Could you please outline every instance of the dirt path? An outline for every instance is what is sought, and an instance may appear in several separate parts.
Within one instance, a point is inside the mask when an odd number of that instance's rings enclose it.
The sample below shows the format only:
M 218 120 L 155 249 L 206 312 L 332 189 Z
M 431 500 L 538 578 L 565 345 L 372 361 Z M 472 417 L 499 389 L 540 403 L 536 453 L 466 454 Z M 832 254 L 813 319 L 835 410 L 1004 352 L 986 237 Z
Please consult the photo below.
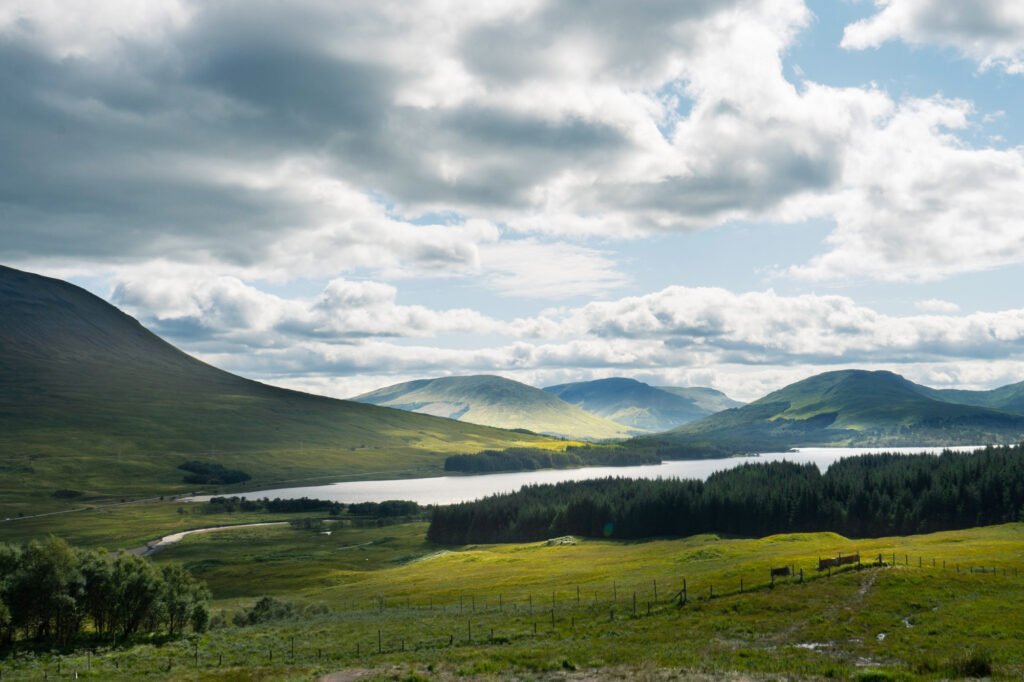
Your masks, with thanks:
M 188 535 L 223 531 L 234 529 L 272 526 L 287 525 L 287 520 L 277 522 L 267 522 L 227 525 L 187 530 L 172 534 L 150 542 L 142 547 L 138 547 L 126 550 L 130 553 L 142 556 L 147 556 L 155 553 L 165 548 L 169 545 L 178 542 Z

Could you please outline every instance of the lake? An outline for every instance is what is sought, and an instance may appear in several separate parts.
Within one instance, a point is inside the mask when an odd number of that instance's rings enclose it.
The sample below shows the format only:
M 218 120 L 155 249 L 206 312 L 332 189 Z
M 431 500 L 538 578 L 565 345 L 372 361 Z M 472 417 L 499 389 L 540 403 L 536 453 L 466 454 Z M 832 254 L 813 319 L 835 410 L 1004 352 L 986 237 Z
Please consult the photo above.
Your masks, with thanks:
M 618 467 L 596 467 L 407 479 L 352 481 L 324 485 L 262 490 L 230 494 L 256 499 L 263 497 L 289 499 L 305 497 L 349 503 L 374 502 L 397 499 L 414 501 L 422 505 L 435 504 L 449 504 L 477 499 L 493 494 L 516 491 L 525 485 L 615 477 L 641 479 L 705 479 L 713 473 L 729 469 L 748 462 L 785 461 L 815 464 L 823 471 L 841 458 L 879 452 L 918 453 L 922 452 L 937 453 L 945 450 L 970 451 L 980 446 L 891 448 L 802 448 L 789 452 L 763 453 L 753 456 L 700 460 L 667 461 L 657 465 Z M 193 501 L 206 501 L 211 496 L 197 496 L 189 499 Z

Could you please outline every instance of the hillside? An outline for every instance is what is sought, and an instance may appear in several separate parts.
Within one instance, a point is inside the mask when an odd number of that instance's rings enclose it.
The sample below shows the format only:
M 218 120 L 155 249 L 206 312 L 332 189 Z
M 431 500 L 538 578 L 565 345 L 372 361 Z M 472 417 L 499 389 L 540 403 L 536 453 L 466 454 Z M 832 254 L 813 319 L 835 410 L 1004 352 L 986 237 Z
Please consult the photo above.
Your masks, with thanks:
M 697 394 L 698 390 L 720 395 L 724 402 L 734 403 L 725 396 L 712 389 L 690 389 L 664 390 L 630 378 L 609 378 L 591 381 L 564 384 L 543 388 L 544 391 L 588 412 L 634 428 L 653 432 L 665 431 L 701 418 L 720 410 L 708 409 L 710 394 Z M 685 391 L 695 391 L 691 395 Z
M 59 489 L 83 492 L 83 496 L 152 494 L 186 490 L 178 464 L 193 459 L 213 461 L 249 472 L 252 485 L 308 478 L 334 479 L 347 474 L 409 475 L 413 472 L 440 471 L 445 454 L 519 445 L 562 447 L 551 440 L 271 387 L 224 372 L 188 356 L 145 329 L 137 321 L 92 294 L 65 282 L 0 266 L 0 472 L 0 506 L 34 509 L 61 504 L 51 496 Z
M 715 389 L 704 387 L 657 386 L 656 388 L 690 400 L 698 407 L 710 414 L 734 408 L 741 407 L 744 403 L 731 398 L 724 393 Z
M 360 402 L 445 417 L 461 421 L 504 428 L 526 429 L 538 433 L 594 440 L 610 439 L 627 437 L 632 432 L 629 428 L 581 410 L 542 390 L 498 376 L 480 375 L 417 380 L 387 387 L 353 398 Z
M 931 398 L 947 402 L 985 407 L 1015 414 L 1024 415 L 1024 382 L 1021 382 L 985 391 L 958 390 L 952 389 L 934 389 L 926 387 L 921 387 L 924 394 Z
M 851 446 L 943 445 L 1018 442 L 1024 435 L 1024 417 L 974 405 L 966 405 L 937 400 L 926 395 L 929 390 L 892 373 L 845 370 L 817 375 L 790 385 L 742 407 L 721 412 L 664 434 L 665 440 L 686 444 L 707 442 L 743 450 L 759 450 L 818 445 Z

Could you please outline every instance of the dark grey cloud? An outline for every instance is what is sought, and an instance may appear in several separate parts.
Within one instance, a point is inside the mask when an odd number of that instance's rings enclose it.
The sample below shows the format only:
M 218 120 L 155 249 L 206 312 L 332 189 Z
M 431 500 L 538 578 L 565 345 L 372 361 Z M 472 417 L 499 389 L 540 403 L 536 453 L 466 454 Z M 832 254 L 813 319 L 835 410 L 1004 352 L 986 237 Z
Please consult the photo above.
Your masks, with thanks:
M 161 257 L 180 260 L 208 259 L 243 266 L 261 263 L 282 238 L 348 219 L 343 208 L 304 196 L 293 187 L 247 182 L 239 177 L 271 177 L 295 158 L 316 165 L 315 173 L 411 215 L 421 210 L 448 210 L 499 221 L 518 211 L 535 212 L 546 184 L 557 178 L 615 168 L 624 157 L 638 152 L 637 142 L 622 116 L 537 100 L 514 84 L 557 86 L 562 68 L 558 49 L 582 44 L 595 61 L 591 73 L 573 75 L 580 89 L 609 83 L 625 96 L 671 77 L 665 66 L 695 46 L 701 19 L 732 6 L 754 6 L 753 0 L 677 2 L 659 0 L 631 6 L 608 0 L 546 2 L 534 13 L 493 22 L 446 20 L 455 37 L 436 35 L 417 24 L 439 19 L 427 5 L 410 7 L 410 17 L 371 3 L 196 2 L 187 21 L 136 35 L 119 36 L 100 46 L 68 54 L 44 28 L 26 21 L 0 28 L 0 211 L 7 234 L 0 245 L 0 258 L 55 256 L 116 260 Z M 806 169 L 783 155 L 772 184 L 734 177 L 728 163 L 686 183 L 673 178 L 648 186 L 591 183 L 601 194 L 581 212 L 672 210 L 709 213 L 731 205 L 758 209 L 823 177 L 813 158 Z M 444 264 L 453 256 L 448 247 L 423 244 L 404 253 Z M 452 98 L 450 102 L 419 104 L 409 91 L 427 87 Z M 472 82 L 446 74 L 464 68 Z

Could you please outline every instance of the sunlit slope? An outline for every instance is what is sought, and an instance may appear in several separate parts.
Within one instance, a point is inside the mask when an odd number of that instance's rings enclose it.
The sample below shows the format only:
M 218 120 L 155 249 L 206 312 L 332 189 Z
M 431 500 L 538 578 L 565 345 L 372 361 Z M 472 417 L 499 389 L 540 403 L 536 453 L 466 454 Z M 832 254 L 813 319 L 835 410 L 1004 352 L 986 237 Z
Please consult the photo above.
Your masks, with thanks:
M 1024 417 L 984 407 L 947 402 L 927 397 L 925 389 L 893 373 L 844 370 L 817 375 L 793 384 L 742 407 L 722 412 L 664 434 L 666 439 L 681 442 L 711 442 L 749 449 L 820 445 L 942 445 L 1017 442 L 1024 436 Z
M 435 378 L 402 383 L 358 396 L 353 400 L 416 412 L 436 415 L 471 423 L 484 424 L 497 427 L 526 429 L 539 433 L 594 440 L 622 438 L 637 430 L 584 411 L 542 390 L 498 376 L 482 375 Z
M 661 389 L 633 379 L 625 378 L 608 378 L 597 380 L 564 384 L 546 387 L 544 391 L 593 414 L 639 429 L 650 431 L 664 431 L 696 420 L 725 408 L 711 409 L 708 404 L 707 394 L 687 394 L 686 391 L 707 391 L 720 397 L 721 401 L 731 403 L 729 407 L 740 405 L 713 389 Z
M 190 458 L 215 461 L 250 472 L 254 483 L 372 471 L 394 476 L 410 470 L 439 470 L 445 454 L 516 445 L 561 446 L 547 439 L 276 388 L 227 373 L 188 356 L 145 329 L 136 320 L 82 289 L 61 281 L 0 267 L 0 471 L 0 502 L 29 492 L 44 498 L 57 488 L 118 495 L 183 489 L 177 465 Z

